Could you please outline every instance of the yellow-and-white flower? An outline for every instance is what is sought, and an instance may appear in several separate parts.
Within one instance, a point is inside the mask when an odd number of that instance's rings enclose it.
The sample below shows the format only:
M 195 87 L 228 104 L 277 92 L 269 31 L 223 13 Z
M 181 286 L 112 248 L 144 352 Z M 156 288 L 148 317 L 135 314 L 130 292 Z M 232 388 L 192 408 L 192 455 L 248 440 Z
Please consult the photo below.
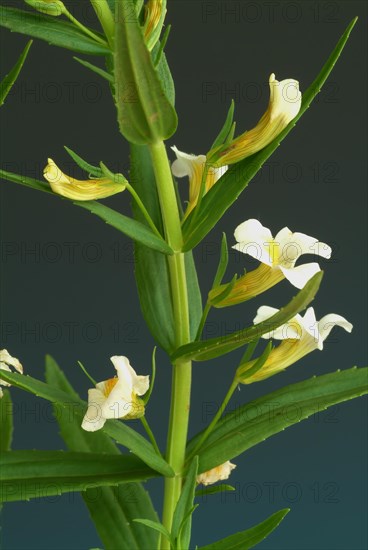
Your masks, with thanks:
M 206 155 L 200 155 L 197 156 L 179 151 L 174 145 L 172 149 L 176 155 L 177 159 L 173 162 L 171 167 L 173 175 L 179 178 L 189 176 L 189 199 L 185 217 L 189 214 L 196 205 L 200 194 L 202 179 L 206 165 Z M 214 164 L 207 167 L 204 193 L 207 193 L 226 171 L 227 170 L 227 166 L 216 167 Z
M 215 307 L 224 307 L 237 304 L 261 294 L 285 278 L 294 286 L 300 289 L 321 269 L 318 263 L 314 262 L 296 266 L 297 260 L 304 254 L 318 255 L 327 259 L 331 257 L 332 250 L 328 245 L 302 233 L 292 231 L 286 227 L 280 230 L 274 239 L 270 230 L 255 219 L 250 219 L 239 225 L 236 229 L 234 235 L 237 242 L 232 248 L 249 255 L 261 262 L 260 266 L 254 270 L 248 272 L 236 281 L 230 293 L 220 302 L 215 300 L 225 289 L 225 285 L 221 285 L 210 292 L 209 299 L 214 301 Z
M 343 317 L 334 313 L 326 315 L 319 321 L 316 320 L 314 309 L 310 306 L 303 317 L 298 314 L 287 323 L 281 326 L 269 333 L 263 335 L 262 338 L 282 340 L 281 344 L 274 348 L 270 353 L 264 364 L 258 372 L 248 378 L 246 376 L 247 372 L 254 365 L 256 360 L 251 361 L 239 367 L 237 374 L 239 382 L 247 384 L 265 379 L 283 370 L 314 350 L 322 350 L 324 341 L 328 336 L 334 326 L 340 326 L 348 332 L 352 331 L 353 325 Z M 267 306 L 262 306 L 257 310 L 257 315 L 253 321 L 255 325 L 266 321 L 280 310 Z
M 107 419 L 114 419 L 123 418 L 127 419 L 138 418 L 144 415 L 144 402 L 138 397 L 143 395 L 149 390 L 149 376 L 143 376 L 137 375 L 135 371 L 131 366 L 127 357 L 123 356 L 112 356 L 111 360 L 117 372 L 117 377 L 116 377 L 97 383 L 96 387 L 88 390 L 88 409 L 84 417 L 82 424 L 82 428 L 87 431 L 95 431 L 101 429 L 105 423 Z
M 151 51 L 159 40 L 167 10 L 166 8 L 167 0 L 149 0 L 145 6 L 145 18 L 143 32 L 147 47 Z
M 221 165 L 226 165 L 235 163 L 261 150 L 274 140 L 298 114 L 300 110 L 302 95 L 299 89 L 299 82 L 293 79 L 287 79 L 280 81 L 276 80 L 274 72 L 269 77 L 270 97 L 269 104 L 267 110 L 254 128 L 244 133 L 231 141 L 229 145 L 219 150 L 216 154 L 216 150 L 210 152 L 210 156 L 216 155 L 216 158 Z
M 228 461 L 227 462 L 197 476 L 196 480 L 198 484 L 202 483 L 204 485 L 208 485 L 213 484 L 219 481 L 228 479 L 230 475 L 232 470 L 236 468 L 236 465 L 231 463 L 232 462 Z
M 44 170 L 44 177 L 49 182 L 53 192 L 73 200 L 84 201 L 102 199 L 123 191 L 127 188 L 122 182 L 113 181 L 108 178 L 103 178 L 84 180 L 78 180 L 63 173 L 58 167 L 53 160 L 49 158 L 48 163 Z
M 10 367 L 14 368 L 18 373 L 23 374 L 23 366 L 17 358 L 11 356 L 5 348 L 0 351 L 0 370 L 11 372 L 13 371 Z M 0 380 L 0 385 L 7 386 L 11 386 L 11 384 L 1 379 Z M 3 395 L 3 392 L 0 386 L 0 399 Z

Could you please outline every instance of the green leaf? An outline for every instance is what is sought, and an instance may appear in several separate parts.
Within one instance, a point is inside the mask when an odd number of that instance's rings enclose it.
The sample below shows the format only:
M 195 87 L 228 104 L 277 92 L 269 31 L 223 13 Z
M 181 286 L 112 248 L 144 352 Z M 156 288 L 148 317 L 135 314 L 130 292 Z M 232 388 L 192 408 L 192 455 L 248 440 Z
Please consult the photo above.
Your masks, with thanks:
M 233 124 L 234 110 L 235 107 L 234 100 L 232 100 L 229 108 L 225 122 L 221 130 L 212 145 L 210 149 L 211 150 L 223 144 L 225 141 L 230 131 Z
M 158 519 L 149 496 L 140 483 L 133 483 L 129 482 L 113 487 L 100 487 L 96 489 L 87 489 L 82 495 L 101 540 L 106 550 L 139 550 L 143 548 L 155 548 L 157 544 L 157 537 L 153 531 L 149 532 L 140 526 L 133 523 L 133 518 L 144 517 L 154 521 Z M 110 437 L 102 431 L 93 432 L 87 432 L 81 428 L 80 417 L 70 413 L 70 411 L 53 403 L 54 412 L 61 430 L 61 434 L 69 450 L 87 452 L 103 452 L 120 455 L 120 451 Z M 78 396 L 55 361 L 48 355 L 46 361 L 46 380 L 48 384 L 67 393 L 72 400 L 79 400 Z
M 87 36 L 77 29 L 73 24 L 51 17 L 38 13 L 29 12 L 9 7 L 0 6 L 0 25 L 9 29 L 14 32 L 28 35 L 32 37 L 44 40 L 50 44 L 62 47 L 76 52 L 93 55 L 106 55 L 111 51 Z
M 173 361 L 180 359 L 185 361 L 190 360 L 202 361 L 221 356 L 232 351 L 273 330 L 288 321 L 301 311 L 307 307 L 309 303 L 313 300 L 318 290 L 324 272 L 317 272 L 289 303 L 266 321 L 250 327 L 241 330 L 224 337 L 219 336 L 204 341 L 194 342 L 183 346 L 176 350 L 172 356 Z
M 117 420 L 108 420 L 102 429 L 103 432 L 107 434 L 119 443 L 125 446 L 145 462 L 149 466 L 165 476 L 172 476 L 173 472 L 171 468 L 162 457 L 158 456 L 150 443 L 139 434 L 124 423 Z M 0 378 L 19 388 L 57 404 L 66 409 L 73 414 L 78 415 L 81 422 L 84 415 L 87 409 L 87 403 L 79 399 L 72 400 L 67 393 L 29 376 L 0 370 Z
M 214 288 L 220 285 L 222 281 L 226 271 L 228 263 L 228 248 L 226 235 L 227 234 L 223 233 L 221 247 L 220 259 L 216 273 L 212 287 Z
M 171 533 L 174 540 L 180 539 L 180 544 L 177 546 L 184 549 L 189 548 L 191 533 L 191 528 L 194 497 L 195 497 L 196 481 L 198 466 L 198 456 L 195 456 L 192 461 L 187 473 L 183 488 L 175 509 L 173 520 Z
M 226 211 L 235 201 L 251 180 L 257 173 L 265 162 L 277 148 L 281 142 L 285 138 L 308 108 L 321 89 L 331 72 L 343 49 L 356 22 L 356 17 L 349 25 L 316 79 L 303 94 L 301 110 L 297 116 L 277 138 L 266 147 L 257 153 L 232 166 L 210 190 L 202 199 L 199 213 L 194 209 L 185 221 L 183 226 L 185 246 L 185 250 L 189 250 L 195 247 L 217 223 Z M 195 215 L 197 223 L 190 223 Z
M 196 498 L 198 498 L 209 495 L 218 493 L 222 493 L 226 491 L 233 491 L 237 490 L 233 486 L 226 484 L 218 484 L 220 485 L 215 485 L 206 487 L 202 489 L 196 490 L 195 495 Z
M 11 397 L 9 390 L 3 390 L 3 395 L 0 399 L 0 452 L 9 451 L 11 447 L 13 431 L 13 407 Z
M 79 453 L 59 451 L 45 451 L 28 450 L 24 451 L 7 451 L 2 453 L 0 459 L 0 501 L 5 502 L 22 500 L 57 495 L 67 492 L 82 491 L 89 487 L 97 487 L 105 485 L 114 485 L 124 482 L 143 480 L 157 476 L 157 472 L 149 468 L 138 458 L 127 455 L 112 455 L 101 453 Z
M 281 522 L 290 510 L 291 509 L 284 509 L 275 513 L 261 523 L 245 531 L 239 532 L 216 542 L 197 549 L 199 550 L 247 550 L 254 547 L 265 539 Z
M 8 74 L 3 79 L 0 84 L 0 107 L 5 103 L 4 102 L 12 87 L 17 79 L 25 61 L 27 57 L 30 48 L 32 44 L 32 39 L 27 44 L 18 60 L 15 65 Z
M 292 384 L 240 407 L 223 417 L 198 452 L 200 457 L 199 473 L 207 471 L 218 465 L 230 460 L 275 434 L 296 423 L 335 404 L 366 394 L 368 390 L 367 378 L 368 368 L 356 368 L 332 373 L 312 378 L 296 384 Z M 193 448 L 201 434 L 199 434 L 188 444 L 188 453 Z
M 113 83 L 114 79 L 112 75 L 108 72 L 93 64 L 75 56 L 72 58 L 83 66 L 89 69 L 93 72 L 97 74 L 108 81 L 108 82 Z
M 115 49 L 114 56 L 115 95 L 120 131 L 129 142 L 140 145 L 156 142 L 168 138 L 175 132 L 177 125 L 177 116 L 174 108 L 166 96 L 144 40 L 143 34 L 136 16 L 132 0 L 116 0 L 115 29 Z
M 148 527 L 152 530 L 154 530 L 160 533 L 173 545 L 173 541 L 171 536 L 169 532 L 160 522 L 137 518 L 133 520 L 134 522 L 139 523 Z
M 66 151 L 79 167 L 86 172 L 97 178 L 102 178 L 103 174 L 101 168 L 90 164 L 83 159 L 76 153 L 72 150 L 66 146 L 63 147 Z
M 145 225 L 112 209 L 97 201 L 70 201 L 75 205 L 87 210 L 100 218 L 108 224 L 127 236 L 144 244 L 148 247 L 159 251 L 163 254 L 172 254 L 173 252 L 167 243 L 156 235 Z M 8 172 L 4 170 L 0 170 L 0 177 L 13 182 L 18 183 L 31 188 L 49 193 L 60 198 L 60 196 L 52 192 L 50 186 L 45 182 L 40 181 L 21 175 Z

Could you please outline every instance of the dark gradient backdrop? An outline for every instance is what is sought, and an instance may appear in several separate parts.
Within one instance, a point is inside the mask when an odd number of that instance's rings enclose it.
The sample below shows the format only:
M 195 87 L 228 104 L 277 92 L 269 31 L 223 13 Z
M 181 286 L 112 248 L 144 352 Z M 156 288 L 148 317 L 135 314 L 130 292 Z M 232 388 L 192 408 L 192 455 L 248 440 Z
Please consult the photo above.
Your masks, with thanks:
M 313 235 L 334 246 L 333 260 L 320 262 L 326 272 L 322 288 L 314 305 L 318 318 L 332 311 L 343 315 L 355 325 L 352 335 L 336 329 L 322 353 L 317 351 L 285 373 L 238 391 L 230 407 L 235 407 L 262 394 L 312 376 L 364 364 L 366 341 L 366 248 L 365 239 L 366 189 L 366 1 L 242 1 L 226 2 L 170 0 L 168 20 L 173 26 L 166 53 L 176 82 L 179 129 L 169 144 L 191 153 L 205 153 L 222 123 L 232 96 L 235 100 L 238 131 L 251 127 L 263 113 L 268 101 L 268 75 L 275 71 L 277 78 L 298 78 L 302 92 L 311 83 L 353 15 L 361 16 L 343 55 L 320 96 L 245 193 L 195 251 L 200 280 L 205 294 L 216 267 L 221 232 L 225 230 L 231 244 L 234 227 L 244 220 L 255 216 L 275 232 L 284 226 Z M 96 218 L 64 201 L 4 182 L 1 187 L 3 245 L 2 346 L 21 359 L 28 374 L 43 378 L 45 352 L 52 354 L 84 397 L 90 384 L 75 363 L 79 358 L 97 380 L 111 376 L 110 355 L 126 354 L 140 373 L 149 373 L 153 341 L 143 322 L 134 285 L 132 243 Z M 292 511 L 277 531 L 258 548 L 277 550 L 362 550 L 367 548 L 366 511 L 366 408 L 363 398 L 340 406 L 293 427 L 237 458 L 231 481 L 238 488 L 236 493 L 208 498 L 195 514 L 193 541 L 201 545 L 257 523 L 276 510 L 290 506 Z M 74 170 L 62 146 L 66 144 L 93 163 L 102 160 L 115 169 L 127 170 L 127 148 L 119 135 L 107 85 L 72 60 L 72 53 L 35 41 L 18 83 L 1 112 L 1 150 L 3 167 L 39 178 L 49 155 L 68 172 Z M 85 549 L 101 545 L 78 494 L 59 498 L 7 505 L 3 514 L 3 546 L 8 550 Z M 14 448 L 59 449 L 64 447 L 48 405 L 15 389 L 11 390 L 16 406 Z M 195 363 L 191 435 L 208 423 L 230 382 L 239 352 L 208 364 Z M 286 282 L 257 301 L 211 315 L 206 328 L 207 336 L 230 331 L 248 324 L 261 303 L 279 307 L 295 293 Z M 170 385 L 170 367 L 164 353 L 159 352 L 156 388 L 147 415 L 164 446 Z M 2 31 L 3 74 L 13 65 L 27 38 Z M 128 214 L 128 195 L 119 195 L 106 202 Z M 81 18 L 83 13 L 93 25 L 87 2 L 67 2 Z M 242 270 L 249 261 L 232 254 L 229 273 Z M 157 509 L 161 508 L 161 481 L 149 483 Z M 181 182 L 184 195 L 188 184 Z

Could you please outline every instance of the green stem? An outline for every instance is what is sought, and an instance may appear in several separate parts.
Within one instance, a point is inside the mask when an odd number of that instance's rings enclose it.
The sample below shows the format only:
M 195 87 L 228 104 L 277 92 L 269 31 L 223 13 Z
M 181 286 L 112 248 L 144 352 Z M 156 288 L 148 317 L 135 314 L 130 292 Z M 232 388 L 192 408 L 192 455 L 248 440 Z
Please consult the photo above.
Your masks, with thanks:
M 112 13 L 108 4 L 107 0 L 90 0 L 94 10 L 100 22 L 110 46 L 113 46 L 114 35 L 115 29 L 114 17 Z
M 108 45 L 105 40 L 104 40 L 97 35 L 92 31 L 86 27 L 81 23 L 65 8 L 62 13 L 75 25 L 84 33 L 89 36 L 94 40 L 99 43 L 105 46 L 109 46 Z
M 144 415 L 140 419 L 143 426 L 154 448 L 156 452 L 159 456 L 162 456 L 153 433 Z
M 211 422 L 203 433 L 199 440 L 190 454 L 187 458 L 187 463 L 196 455 L 198 451 L 209 436 L 213 430 L 219 420 L 223 414 L 234 392 L 238 385 L 237 379 L 234 379 L 224 399 L 222 404 Z
M 190 341 L 189 310 L 184 255 L 181 251 L 182 245 L 182 235 L 178 205 L 173 180 L 164 142 L 159 142 L 149 146 L 152 159 L 167 242 L 176 253 L 167 258 L 169 270 L 175 327 L 176 345 L 180 346 Z M 166 459 L 173 469 L 176 475 L 172 478 L 166 478 L 163 514 L 163 524 L 170 532 L 175 507 L 181 493 L 182 481 L 184 469 L 190 405 L 191 377 L 191 362 L 184 362 L 178 361 L 173 366 L 173 376 L 171 400 L 170 419 L 167 447 Z M 171 548 L 168 541 L 162 540 L 160 549 L 165 550 Z

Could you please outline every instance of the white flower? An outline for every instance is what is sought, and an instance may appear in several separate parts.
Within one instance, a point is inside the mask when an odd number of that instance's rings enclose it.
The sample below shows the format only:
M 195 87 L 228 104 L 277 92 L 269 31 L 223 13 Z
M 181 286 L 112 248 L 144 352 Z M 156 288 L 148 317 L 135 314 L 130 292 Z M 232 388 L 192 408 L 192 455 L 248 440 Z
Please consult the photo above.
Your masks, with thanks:
M 320 242 L 315 238 L 298 232 L 293 233 L 286 226 L 278 232 L 274 239 L 270 230 L 255 219 L 251 219 L 244 222 L 237 227 L 234 234 L 237 243 L 232 247 L 241 252 L 248 254 L 273 269 L 280 270 L 284 276 L 291 284 L 300 289 L 320 270 L 319 264 L 315 262 L 297 266 L 294 265 L 301 255 L 306 254 L 317 254 L 327 259 L 331 257 L 331 249 L 327 244 Z
M 171 147 L 176 155 L 177 159 L 173 162 L 171 167 L 173 175 L 179 178 L 187 176 L 189 177 L 189 201 L 186 216 L 187 216 L 197 203 L 201 187 L 202 178 L 206 164 L 206 155 L 200 155 L 196 156 L 179 151 L 175 146 Z M 207 166 L 208 170 L 206 178 L 204 193 L 207 193 L 226 171 L 227 170 L 227 166 L 218 167 L 214 165 Z
M 262 338 L 267 339 L 271 338 L 279 340 L 282 340 L 281 344 L 274 348 L 269 355 L 265 363 L 258 372 L 248 378 L 246 376 L 247 371 L 253 366 L 256 360 L 251 361 L 240 367 L 238 371 L 239 381 L 246 384 L 262 380 L 285 369 L 309 353 L 317 349 L 322 350 L 324 341 L 331 331 L 334 326 L 340 326 L 348 332 L 352 331 L 353 325 L 343 317 L 334 313 L 326 315 L 319 321 L 316 320 L 314 309 L 310 306 L 303 317 L 298 314 L 287 323 L 268 333 L 263 335 Z M 270 318 L 280 310 L 267 306 L 261 306 L 258 310 L 257 315 L 253 321 L 255 325 L 265 321 Z
M 143 395 L 148 391 L 149 385 L 149 376 L 139 376 L 131 366 L 127 357 L 123 356 L 112 356 L 111 360 L 119 376 L 97 383 L 95 388 L 88 390 L 88 409 L 83 419 L 82 428 L 87 431 L 95 431 L 101 429 L 107 419 L 118 418 L 137 418 L 144 415 L 144 403 L 137 397 Z
M 217 481 L 224 480 L 228 479 L 230 475 L 232 470 L 236 468 L 236 465 L 231 463 L 232 462 L 228 461 L 227 462 L 197 476 L 197 482 L 198 484 L 202 483 L 204 485 L 208 485 L 216 483 Z
M 0 370 L 11 372 L 13 370 L 9 367 L 13 367 L 18 373 L 23 374 L 23 367 L 17 358 L 11 356 L 5 348 L 0 351 Z M 1 379 L 0 380 L 0 385 L 6 386 L 10 386 L 11 384 Z M 0 386 L 0 399 L 3 395 L 3 392 Z
M 224 164 L 233 164 L 261 150 L 274 140 L 298 114 L 301 106 L 302 95 L 299 89 L 299 82 L 293 79 L 287 79 L 280 81 L 276 80 L 274 72 L 269 77 L 270 97 L 269 104 L 266 111 L 255 127 L 237 137 L 227 146 L 217 151 L 217 149 L 211 151 L 209 155 L 218 159 L 219 163 Z

